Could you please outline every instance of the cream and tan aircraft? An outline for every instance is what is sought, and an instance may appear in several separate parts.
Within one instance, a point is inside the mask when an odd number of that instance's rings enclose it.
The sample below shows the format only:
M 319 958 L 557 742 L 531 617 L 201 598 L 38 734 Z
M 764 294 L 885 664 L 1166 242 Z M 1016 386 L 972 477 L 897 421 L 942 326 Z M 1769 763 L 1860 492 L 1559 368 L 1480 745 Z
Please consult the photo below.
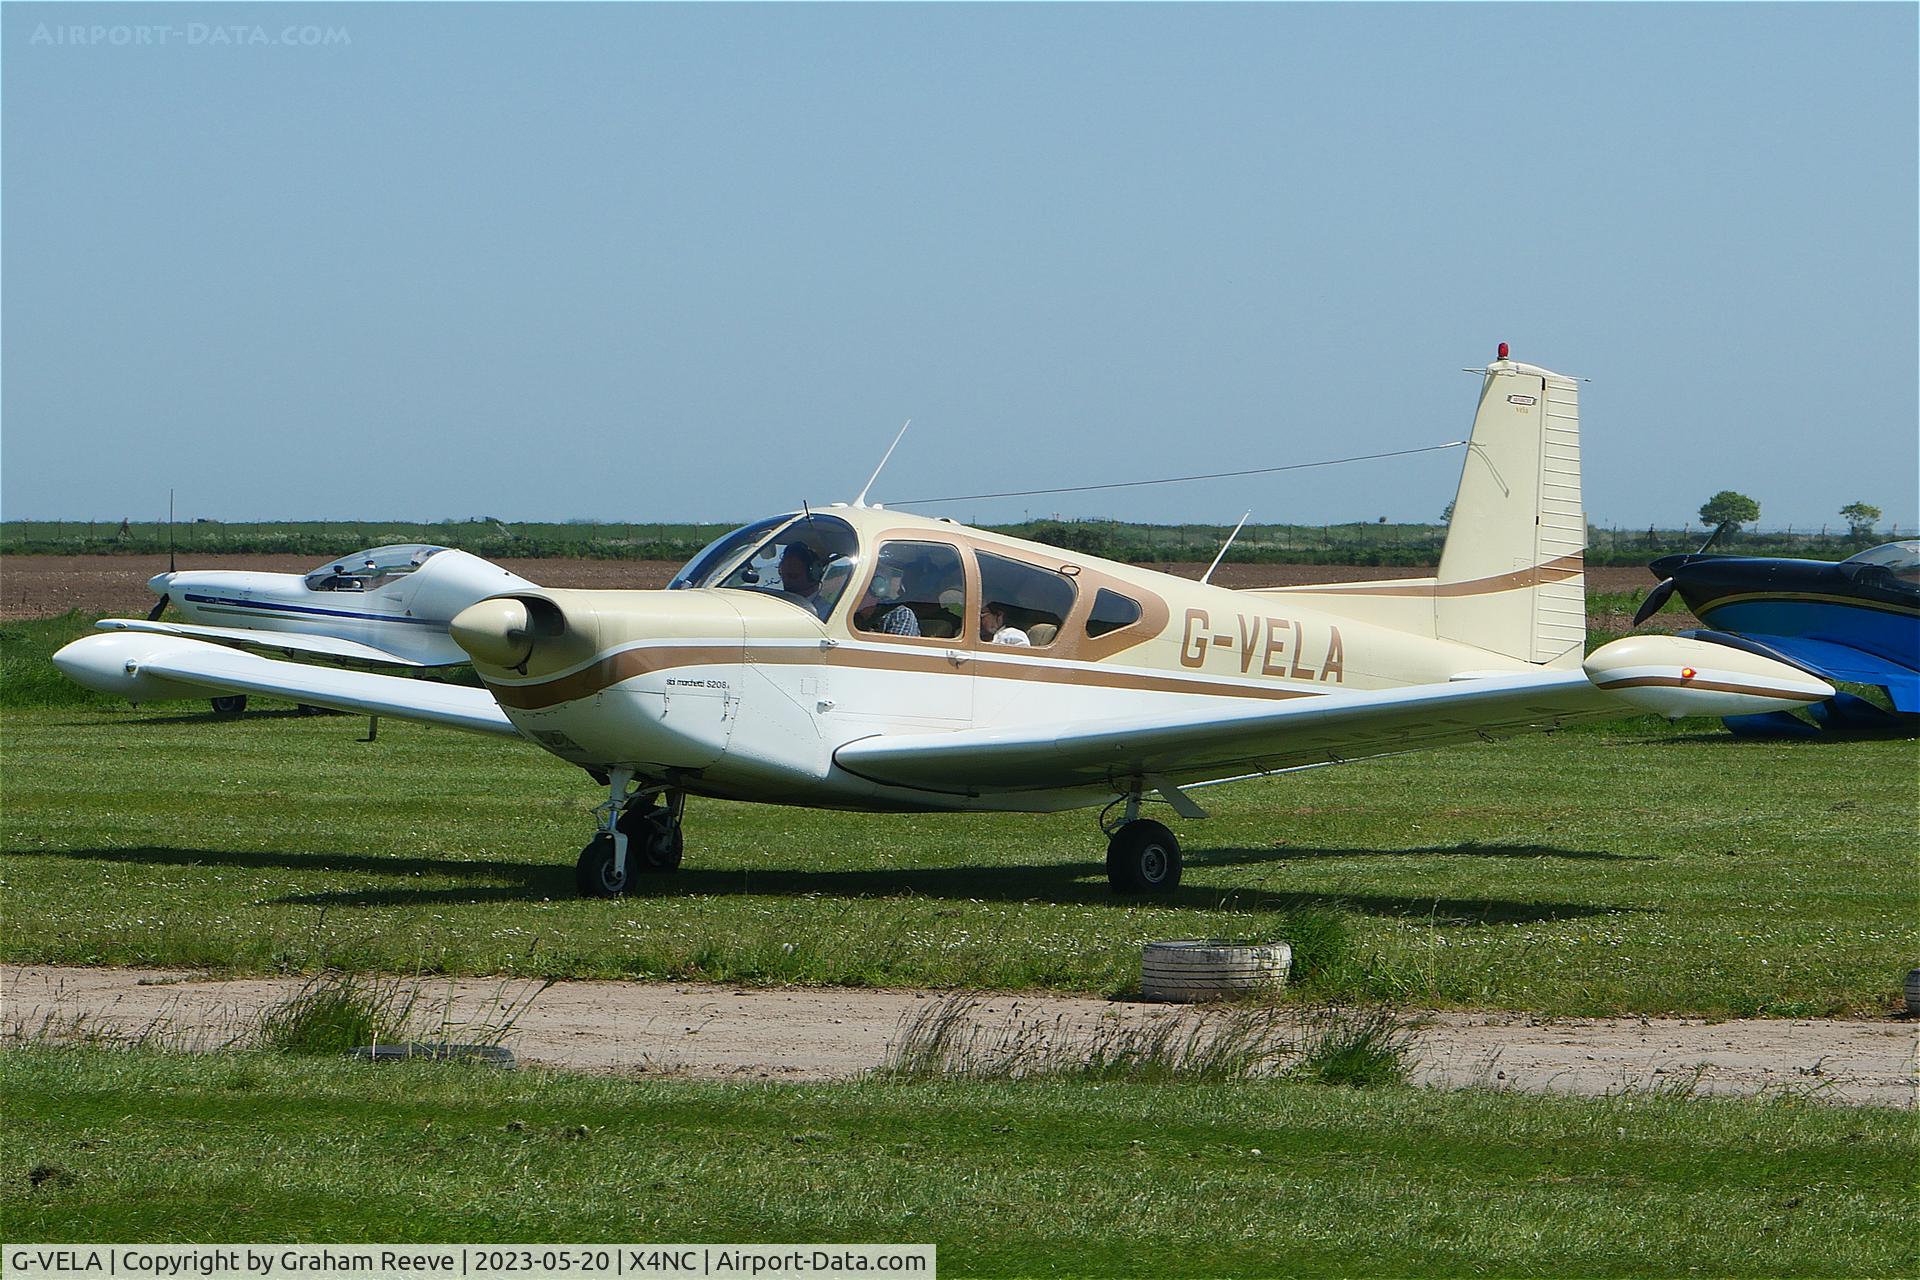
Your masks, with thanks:
M 719 538 L 662 591 L 511 590 L 465 609 L 450 628 L 486 685 L 481 690 L 280 662 L 183 638 L 127 633 L 78 639 L 54 659 L 72 679 L 135 699 L 242 691 L 525 738 L 586 771 L 609 789 L 597 830 L 576 864 L 583 894 L 618 895 L 640 874 L 678 867 L 687 796 L 869 811 L 1059 810 L 1102 805 L 1109 879 L 1119 892 L 1171 892 L 1182 876 L 1175 835 L 1140 809 L 1157 798 L 1185 818 L 1205 817 L 1192 790 L 1218 782 L 1654 710 L 1670 716 L 1743 714 L 1808 705 L 1835 692 L 1816 676 L 1756 654 L 1672 636 L 1627 636 L 1586 656 L 1577 386 L 1572 379 L 1506 358 L 1487 365 L 1447 540 L 1434 578 L 1235 591 L 956 524 L 857 503 L 772 516 Z

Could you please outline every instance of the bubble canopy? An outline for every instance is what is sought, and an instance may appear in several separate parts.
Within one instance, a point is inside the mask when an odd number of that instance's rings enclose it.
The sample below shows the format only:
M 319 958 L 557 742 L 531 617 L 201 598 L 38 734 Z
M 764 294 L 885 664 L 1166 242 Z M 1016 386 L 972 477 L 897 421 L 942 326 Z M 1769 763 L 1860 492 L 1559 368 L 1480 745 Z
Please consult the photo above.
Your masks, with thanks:
M 358 551 L 329 560 L 305 576 L 306 585 L 313 590 L 364 590 L 416 571 L 430 558 L 448 549 L 442 546 L 427 544 L 392 544 Z

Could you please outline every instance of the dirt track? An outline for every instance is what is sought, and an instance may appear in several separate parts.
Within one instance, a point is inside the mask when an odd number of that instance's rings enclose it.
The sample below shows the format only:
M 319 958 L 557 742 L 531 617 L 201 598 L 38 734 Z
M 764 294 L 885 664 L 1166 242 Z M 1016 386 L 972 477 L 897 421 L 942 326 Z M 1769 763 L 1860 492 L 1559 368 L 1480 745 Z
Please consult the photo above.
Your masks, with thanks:
M 822 1080 L 854 1077 L 881 1065 L 903 1022 L 940 996 L 918 991 L 794 988 L 753 989 L 685 984 L 565 981 L 546 989 L 532 981 L 424 979 L 403 989 L 413 994 L 418 1035 L 474 1040 L 513 1015 L 507 1045 L 523 1060 L 571 1069 L 734 1079 Z M 1415 1043 L 1415 1078 L 1423 1084 L 1588 1095 L 1655 1089 L 1704 1094 L 1799 1093 L 1833 1103 L 1914 1108 L 1920 1080 L 1920 1023 L 1909 1021 L 1626 1019 L 1533 1020 L 1523 1015 L 1448 1012 L 1428 1015 Z M 299 992 L 301 979 L 210 980 L 179 971 L 0 966 L 0 1028 L 6 1039 L 144 1035 L 189 1048 L 215 1048 L 242 1038 L 262 1010 Z M 1167 1006 L 1062 997 L 984 995 L 968 1012 L 970 1020 L 995 1032 L 1016 1026 L 1068 1043 L 1080 1043 L 1102 1026 L 1196 1016 Z
M 143 617 L 156 599 L 146 588 L 147 579 L 167 569 L 166 556 L 70 556 L 0 555 L 0 621 L 54 616 L 74 609 L 113 616 Z M 680 565 L 662 561 L 514 559 L 499 562 L 505 568 L 542 585 L 561 588 L 644 589 L 664 587 Z M 1237 588 L 1419 576 L 1432 570 L 1399 567 L 1223 564 L 1214 576 L 1219 585 Z M 200 555 L 182 559 L 181 568 L 305 573 L 317 564 L 308 556 Z M 1591 568 L 1587 578 L 1589 590 L 1640 593 L 1654 584 L 1643 567 Z M 1148 565 L 1196 579 L 1208 567 L 1203 563 Z

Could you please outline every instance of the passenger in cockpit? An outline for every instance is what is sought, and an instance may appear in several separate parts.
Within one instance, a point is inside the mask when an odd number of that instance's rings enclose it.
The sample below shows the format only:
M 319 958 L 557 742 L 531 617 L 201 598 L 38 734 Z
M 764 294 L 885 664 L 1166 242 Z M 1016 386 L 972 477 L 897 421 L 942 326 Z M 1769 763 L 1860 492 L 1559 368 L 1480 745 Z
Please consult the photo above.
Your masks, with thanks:
M 905 587 L 905 576 L 900 566 L 883 560 L 878 566 L 862 607 L 854 616 L 854 625 L 861 630 L 916 638 L 922 634 L 918 619 L 913 610 L 901 600 Z

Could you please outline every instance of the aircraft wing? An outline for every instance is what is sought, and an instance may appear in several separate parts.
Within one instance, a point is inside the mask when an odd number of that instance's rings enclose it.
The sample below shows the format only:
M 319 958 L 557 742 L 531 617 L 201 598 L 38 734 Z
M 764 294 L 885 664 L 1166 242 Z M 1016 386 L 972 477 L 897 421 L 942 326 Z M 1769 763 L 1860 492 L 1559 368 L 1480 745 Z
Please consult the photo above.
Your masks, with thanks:
M 127 631 L 83 637 L 62 648 L 52 657 L 57 668 L 80 684 L 136 701 L 196 698 L 222 693 L 244 693 L 280 697 L 337 710 L 406 719 L 499 736 L 520 736 L 487 690 L 427 680 L 274 660 L 196 639 Z
M 1803 637 L 1756 634 L 1745 637 L 1832 679 L 1886 688 L 1897 710 L 1904 713 L 1920 712 L 1920 672 L 1892 660 L 1849 645 Z
M 128 619 L 105 619 L 95 624 L 99 629 L 109 631 L 143 632 L 184 637 L 279 652 L 410 668 L 422 668 L 424 664 L 379 648 L 342 638 L 320 635 L 242 628 L 233 628 Z
M 1143 776 L 1180 785 L 1547 730 L 1582 719 L 1618 718 L 1629 709 L 1594 685 L 1582 670 L 1498 675 L 1394 690 L 1316 695 L 1255 707 L 1222 709 L 1215 703 L 1188 711 L 1081 722 L 1053 732 L 978 730 L 871 737 L 842 746 L 834 759 L 846 771 L 878 782 L 937 792 L 1048 790 L 1114 785 Z

